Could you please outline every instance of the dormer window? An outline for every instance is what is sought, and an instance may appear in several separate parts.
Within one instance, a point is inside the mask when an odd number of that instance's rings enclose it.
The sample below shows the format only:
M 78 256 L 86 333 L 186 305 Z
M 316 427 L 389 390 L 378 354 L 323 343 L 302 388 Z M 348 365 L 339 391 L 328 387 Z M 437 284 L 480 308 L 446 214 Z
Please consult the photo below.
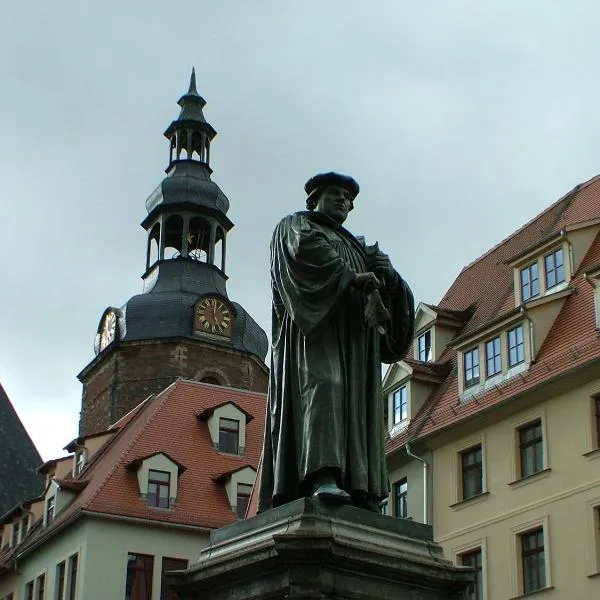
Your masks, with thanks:
M 74 460 L 74 473 L 73 473 L 75 477 L 79 475 L 83 470 L 85 466 L 86 462 L 86 453 L 85 449 L 80 449 L 75 453 Z
M 490 340 L 485 343 L 486 357 L 486 374 L 488 378 L 502 372 L 502 357 L 500 336 L 497 336 L 491 340 Z
M 407 386 L 404 385 L 393 392 L 393 423 L 395 426 L 408 418 L 408 407 Z
M 524 334 L 522 325 L 518 325 L 518 326 L 508 331 L 508 360 L 509 368 L 524 362 L 525 358 Z
M 12 524 L 12 537 L 11 544 L 14 549 L 18 544 L 19 542 L 19 522 L 15 520 Z
M 521 297 L 522 303 L 532 298 L 539 296 L 540 292 L 538 261 L 536 261 L 524 267 L 520 271 L 520 277 Z
M 148 473 L 148 491 L 146 496 L 148 505 L 150 506 L 162 508 L 169 508 L 170 502 L 170 472 L 150 469 Z
M 463 353 L 464 367 L 464 387 L 470 387 L 479 383 L 480 379 L 479 366 L 479 347 L 475 347 Z
M 244 519 L 245 517 L 251 494 L 253 485 L 242 483 L 237 483 L 237 501 L 236 505 L 237 513 L 239 519 Z
M 127 469 L 136 473 L 141 500 L 145 502 L 150 508 L 169 509 L 174 508 L 178 492 L 178 478 L 187 468 L 163 452 L 157 452 L 146 456 L 135 459 L 126 465 Z
M 565 273 L 562 246 L 544 257 L 545 280 L 547 289 L 552 288 L 564 282 L 565 280 Z
M 418 359 L 421 361 L 432 361 L 432 349 L 431 330 L 428 330 L 418 337 Z
M 51 496 L 46 499 L 45 516 L 45 526 L 49 525 L 54 519 L 55 509 L 55 496 Z
M 27 534 L 28 529 L 29 515 L 24 515 L 21 521 L 20 528 L 20 541 L 22 542 L 25 538 Z
M 219 451 L 224 453 L 235 454 L 239 454 L 239 421 L 237 420 L 225 418 L 219 418 Z
M 205 409 L 196 415 L 198 419 L 207 423 L 210 436 L 214 448 L 220 452 L 239 456 L 244 455 L 246 444 L 247 425 L 254 417 L 235 402 L 231 401 L 225 401 L 220 404 Z

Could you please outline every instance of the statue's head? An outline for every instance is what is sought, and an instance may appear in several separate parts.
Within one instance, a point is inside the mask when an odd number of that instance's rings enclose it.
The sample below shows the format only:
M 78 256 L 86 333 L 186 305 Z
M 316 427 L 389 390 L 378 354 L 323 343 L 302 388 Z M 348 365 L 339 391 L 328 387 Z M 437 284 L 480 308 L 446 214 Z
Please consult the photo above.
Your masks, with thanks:
M 324 213 L 335 221 L 341 224 L 346 220 L 349 211 L 353 209 L 354 198 L 359 194 L 359 185 L 352 177 L 332 172 L 318 174 L 308 180 L 305 186 L 305 190 L 308 195 L 306 199 L 306 206 L 308 210 Z

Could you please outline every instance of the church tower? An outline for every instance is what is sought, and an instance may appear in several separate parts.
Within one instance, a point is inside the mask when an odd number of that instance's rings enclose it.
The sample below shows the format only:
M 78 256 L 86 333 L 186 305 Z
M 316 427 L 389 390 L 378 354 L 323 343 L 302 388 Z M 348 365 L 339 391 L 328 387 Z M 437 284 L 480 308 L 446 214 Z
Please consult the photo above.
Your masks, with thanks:
M 210 146 L 216 132 L 203 115 L 205 100 L 197 93 L 195 74 L 192 70 L 189 89 L 179 100 L 180 114 L 163 133 L 169 142 L 169 162 L 164 179 L 146 201 L 147 214 L 141 224 L 148 233 L 142 293 L 133 297 L 122 307 L 106 307 L 99 322 L 94 346 L 96 357 L 77 375 L 83 386 L 80 434 L 86 435 L 105 429 L 150 395 L 161 391 L 179 377 L 256 391 L 267 392 L 268 371 L 264 361 L 268 347 L 267 336 L 241 305 L 229 299 L 226 287 L 226 238 L 233 225 L 227 216 L 230 201 L 211 178 Z

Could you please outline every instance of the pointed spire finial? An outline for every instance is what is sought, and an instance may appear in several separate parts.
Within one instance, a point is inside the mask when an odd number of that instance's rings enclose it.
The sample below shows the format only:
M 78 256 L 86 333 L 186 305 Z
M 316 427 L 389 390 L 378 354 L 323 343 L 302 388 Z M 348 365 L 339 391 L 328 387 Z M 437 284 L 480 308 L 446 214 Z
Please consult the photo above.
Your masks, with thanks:
M 190 94 L 198 95 L 198 93 L 196 87 L 196 78 L 195 69 L 193 66 L 190 81 L 189 89 L 187 93 Z

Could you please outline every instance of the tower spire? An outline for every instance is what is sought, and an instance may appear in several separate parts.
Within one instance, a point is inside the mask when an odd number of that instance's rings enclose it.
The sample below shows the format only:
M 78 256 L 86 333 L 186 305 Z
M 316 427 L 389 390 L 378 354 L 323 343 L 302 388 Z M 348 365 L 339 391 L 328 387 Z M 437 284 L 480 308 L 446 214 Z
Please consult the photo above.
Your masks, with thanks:
M 216 133 L 213 127 L 206 121 L 202 110 L 206 103 L 204 99 L 197 91 L 195 68 L 192 69 L 188 91 L 179 99 L 178 103 L 181 108 L 179 116 L 169 125 L 164 134 L 170 142 L 169 171 L 174 162 L 185 160 L 202 164 L 210 172 L 209 162 L 210 156 L 210 144 Z
M 194 95 L 198 96 L 199 95 L 197 91 L 196 84 L 196 78 L 195 69 L 196 68 L 192 67 L 192 71 L 190 79 L 189 89 L 188 90 L 187 95 Z

